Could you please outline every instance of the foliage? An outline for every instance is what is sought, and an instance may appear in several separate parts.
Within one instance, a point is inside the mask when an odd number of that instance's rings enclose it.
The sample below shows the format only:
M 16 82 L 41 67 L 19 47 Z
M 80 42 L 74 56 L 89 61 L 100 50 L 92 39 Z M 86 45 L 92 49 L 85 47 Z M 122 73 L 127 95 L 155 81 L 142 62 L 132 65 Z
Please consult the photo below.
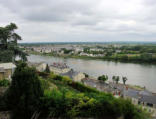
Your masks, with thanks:
M 81 83 L 72 81 L 69 77 L 64 77 L 56 75 L 51 72 L 47 78 L 41 78 L 39 79 L 37 75 L 35 70 L 26 66 L 26 64 L 18 64 L 18 66 L 12 78 L 13 78 L 11 85 L 9 89 L 5 95 L 5 103 L 0 102 L 4 109 L 6 103 L 9 109 L 13 111 L 13 117 L 17 119 L 20 118 L 24 119 L 29 119 L 33 113 L 37 111 L 41 112 L 40 114 L 40 118 L 69 118 L 67 119 L 79 117 L 84 118 L 99 118 L 97 119 L 103 118 L 116 119 L 122 116 L 126 119 L 148 119 L 147 115 L 140 109 L 132 104 L 130 101 L 122 99 L 118 99 L 109 94 L 104 93 L 97 90 L 93 88 L 86 86 Z M 57 86 L 58 87 L 54 87 L 54 85 Z
M 69 49 L 69 50 L 65 48 L 60 49 L 64 51 L 64 54 L 68 54 L 72 52 L 73 51 Z
M 0 62 L 12 62 L 14 57 L 14 52 L 10 50 L 1 50 L 0 48 Z
M 46 73 L 50 73 L 50 69 L 47 63 L 45 71 Z
M 6 79 L 2 79 L 4 80 L 0 80 L 0 87 L 6 87 L 10 85 L 10 81 Z
M 86 79 L 87 78 L 90 76 L 86 73 L 84 73 Z
M 128 80 L 127 77 L 122 77 L 123 82 L 124 86 L 127 80 Z
M 146 114 L 140 109 L 133 105 L 130 101 L 122 99 L 118 99 L 114 98 L 111 94 L 106 94 L 102 92 L 100 92 L 95 89 L 88 89 L 88 87 L 80 83 L 75 82 L 71 82 L 73 81 L 67 77 L 62 77 L 62 80 L 55 80 L 47 79 L 58 85 L 60 85 L 58 89 L 48 90 L 45 91 L 42 100 L 43 111 L 41 116 L 44 117 L 48 115 L 49 118 L 73 118 L 78 117 L 91 118 L 89 117 L 96 118 L 103 118 L 116 119 L 121 116 L 122 116 L 126 119 L 147 119 Z
M 120 77 L 118 76 L 114 76 L 113 75 L 112 80 L 116 82 L 117 85 L 120 80 Z
M 99 76 L 98 79 L 99 80 L 104 81 L 104 82 L 108 80 L 108 76 L 106 75 L 101 75 L 103 76 Z
M 13 31 L 17 29 L 17 28 L 16 24 L 12 23 L 10 23 L 10 24 L 4 27 L 0 27 L 0 57 L 1 55 L 0 60 L 0 62 L 9 62 L 14 61 L 16 56 L 22 57 L 20 58 L 24 61 L 28 60 L 27 59 L 26 56 L 28 55 L 22 51 L 18 46 L 17 41 L 22 40 L 21 36 L 20 36 L 16 33 Z
M 38 75 L 44 78 L 47 78 L 49 75 L 49 73 L 45 72 L 37 72 Z
M 29 68 L 25 63 L 21 63 L 20 65 L 19 63 L 12 77 L 12 81 L 10 86 L 5 96 L 6 98 L 6 103 L 8 106 L 13 112 L 13 118 L 20 119 L 30 119 L 30 118 L 34 112 L 39 110 L 40 106 L 40 97 L 44 96 L 43 95 L 43 92 L 40 81 L 37 74 L 36 75 L 36 70 L 32 68 Z

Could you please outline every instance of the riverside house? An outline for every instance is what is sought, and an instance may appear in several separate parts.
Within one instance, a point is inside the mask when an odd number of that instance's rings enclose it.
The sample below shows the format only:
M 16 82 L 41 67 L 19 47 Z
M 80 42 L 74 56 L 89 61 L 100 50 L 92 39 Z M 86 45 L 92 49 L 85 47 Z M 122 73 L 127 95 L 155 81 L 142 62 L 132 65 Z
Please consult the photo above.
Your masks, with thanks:
M 49 66 L 51 72 L 54 72 L 56 74 L 60 74 L 65 73 L 71 70 L 70 69 L 66 64 L 67 63 L 58 63 L 54 62 L 53 64 Z
M 146 90 L 140 91 L 128 88 L 127 90 L 124 90 L 124 98 L 126 98 L 131 99 L 131 100 L 133 104 L 142 106 L 144 110 L 146 110 L 150 113 L 151 113 L 153 117 L 156 117 L 156 95 Z
M 37 71 L 41 72 L 45 71 L 47 64 L 43 62 L 38 63 L 28 62 L 27 63 L 29 67 L 35 67 Z
M 88 78 L 84 78 L 83 80 L 82 78 L 82 81 L 85 85 L 93 87 L 100 91 L 102 91 L 106 92 L 111 93 L 116 97 L 118 98 L 119 97 L 123 97 L 125 99 L 130 99 L 133 104 L 142 107 L 142 108 L 150 113 L 151 113 L 152 117 L 155 119 L 156 117 L 156 94 L 153 93 L 145 89 L 143 90 L 138 90 L 134 88 L 132 88 L 128 86 L 126 86 L 122 84 L 118 84 L 111 82 L 107 83 L 103 82 L 101 82 L 98 80 Z
M 67 76 L 73 80 L 78 82 L 82 82 L 80 81 L 85 78 L 85 77 L 84 73 L 79 72 L 75 71 L 72 69 L 71 70 L 65 73 L 60 74 L 60 75 L 65 76 Z
M 0 63 L 0 80 L 4 79 L 8 79 L 11 80 L 11 77 L 16 67 L 17 66 L 12 63 Z

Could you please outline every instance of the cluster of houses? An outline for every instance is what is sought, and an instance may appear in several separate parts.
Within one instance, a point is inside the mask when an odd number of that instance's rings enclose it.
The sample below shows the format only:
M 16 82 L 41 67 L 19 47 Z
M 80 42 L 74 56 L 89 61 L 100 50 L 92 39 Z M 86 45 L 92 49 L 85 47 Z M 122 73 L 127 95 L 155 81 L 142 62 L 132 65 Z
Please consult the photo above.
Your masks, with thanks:
M 149 91 L 145 89 L 143 90 L 139 90 L 132 88 L 131 88 L 126 85 L 122 84 L 118 84 L 110 82 L 107 83 L 93 79 L 85 78 L 81 80 L 83 81 L 82 82 L 86 85 L 93 87 L 101 91 L 102 91 L 106 92 L 111 93 L 116 97 L 121 97 L 125 99 L 130 99 L 134 105 L 138 105 L 142 107 L 145 110 L 152 114 L 152 117 L 156 118 L 156 94 Z
M 48 65 L 51 72 L 52 72 L 59 75 L 63 76 L 67 76 L 75 81 L 81 81 L 81 79 L 85 78 L 85 74 L 81 72 L 74 71 L 73 69 L 69 68 L 70 67 L 66 65 L 68 64 L 64 63 L 55 62 L 53 63 Z M 42 72 L 45 71 L 47 64 L 43 62 L 37 63 L 28 62 L 28 66 L 33 67 L 35 67 L 38 71 Z
M 83 48 L 75 45 L 56 45 L 52 46 L 50 45 L 46 45 L 44 46 L 29 46 L 25 47 L 25 48 L 27 52 L 32 51 L 38 52 L 41 53 L 50 53 L 54 52 L 58 54 L 64 54 L 64 50 L 62 49 L 70 50 L 73 52 L 71 53 L 76 53 L 84 51 L 83 50 Z
M 34 51 L 40 53 L 53 53 L 59 55 L 67 55 L 76 54 L 80 56 L 84 56 L 97 57 L 102 57 L 106 55 L 106 53 L 97 54 L 87 53 L 84 52 L 84 48 L 83 46 L 75 45 L 71 45 L 67 44 L 69 45 L 55 45 L 53 46 L 49 45 L 33 46 L 29 46 L 25 47 L 25 51 L 28 52 Z M 90 51 L 95 51 L 99 52 L 100 51 L 104 51 L 104 49 L 98 48 L 90 48 Z M 68 50 L 72 51 L 67 54 L 64 52 L 64 51 L 64 49 Z

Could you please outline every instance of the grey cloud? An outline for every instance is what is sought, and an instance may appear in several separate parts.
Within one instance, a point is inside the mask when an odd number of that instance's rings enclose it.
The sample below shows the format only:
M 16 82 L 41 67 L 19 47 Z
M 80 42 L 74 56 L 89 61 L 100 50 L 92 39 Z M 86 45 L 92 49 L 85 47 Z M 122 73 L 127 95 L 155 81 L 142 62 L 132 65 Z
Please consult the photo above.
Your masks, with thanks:
M 41 40 L 41 42 L 45 38 L 46 40 L 53 41 L 80 40 L 78 41 L 89 40 L 115 40 L 117 39 L 122 40 L 126 39 L 127 35 L 128 39 L 136 40 L 141 39 L 148 39 L 149 36 L 153 41 L 156 31 L 156 14 L 155 16 L 156 8 L 156 0 L 120 0 L 116 1 L 112 0 L 55 0 L 0 0 L 0 11 L 1 17 L 0 21 L 2 24 L 6 24 L 9 22 L 15 22 L 20 28 L 18 32 L 21 33 L 25 40 L 26 41 L 31 41 L 34 39 Z
M 5 1 L 3 1 L 3 5 L 4 5 L 14 12 L 15 12 L 21 16 L 23 18 L 32 21 L 38 21 L 42 22 L 47 21 L 61 21 L 73 19 L 71 18 L 75 16 L 73 15 L 76 13 L 86 14 L 89 14 L 89 7 L 88 7 L 80 2 L 73 2 L 73 0 L 56 0 L 58 1 L 52 0 L 47 0 L 43 2 L 43 0 L 14 0 L 9 3 L 9 4 Z

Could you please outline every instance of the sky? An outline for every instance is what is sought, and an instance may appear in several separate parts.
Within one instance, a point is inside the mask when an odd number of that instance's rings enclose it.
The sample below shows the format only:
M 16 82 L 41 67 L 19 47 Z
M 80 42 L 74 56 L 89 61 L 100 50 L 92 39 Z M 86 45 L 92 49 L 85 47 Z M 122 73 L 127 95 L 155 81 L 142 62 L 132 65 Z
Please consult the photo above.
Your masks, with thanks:
M 156 0 L 0 0 L 0 26 L 2 27 L 10 23 L 15 23 L 18 27 L 17 33 L 22 36 L 23 40 L 22 42 L 98 42 L 121 41 L 156 41 Z

